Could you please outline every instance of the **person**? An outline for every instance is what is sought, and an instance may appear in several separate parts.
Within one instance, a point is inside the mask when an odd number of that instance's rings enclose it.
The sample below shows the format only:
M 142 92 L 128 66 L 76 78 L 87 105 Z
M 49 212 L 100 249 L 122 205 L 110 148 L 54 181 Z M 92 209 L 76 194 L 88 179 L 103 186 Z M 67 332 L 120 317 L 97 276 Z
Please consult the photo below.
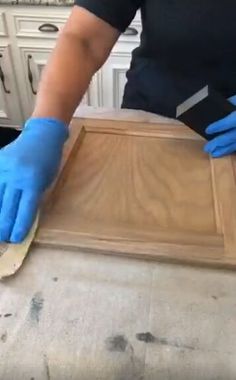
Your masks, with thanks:
M 31 227 L 44 192 L 56 176 L 62 155 L 63 146 L 68 136 L 68 125 L 75 110 L 87 89 L 92 77 L 103 65 L 120 35 L 130 24 L 139 8 L 141 11 L 143 28 L 140 46 L 133 52 L 131 65 L 127 75 L 127 84 L 125 89 L 122 107 L 148 111 L 175 118 L 176 106 L 205 85 L 210 84 L 236 104 L 236 83 L 236 25 L 235 21 L 236 5 L 235 0 L 157 0 L 75 0 L 75 5 L 54 50 L 42 77 L 35 107 L 30 119 L 26 121 L 23 131 L 19 137 L 0 151 L 0 241 L 21 242 Z M 236 112 L 232 112 L 228 117 L 218 121 L 207 128 L 207 133 L 221 132 L 221 135 L 211 140 L 205 146 L 205 151 L 214 157 L 221 157 L 236 151 Z

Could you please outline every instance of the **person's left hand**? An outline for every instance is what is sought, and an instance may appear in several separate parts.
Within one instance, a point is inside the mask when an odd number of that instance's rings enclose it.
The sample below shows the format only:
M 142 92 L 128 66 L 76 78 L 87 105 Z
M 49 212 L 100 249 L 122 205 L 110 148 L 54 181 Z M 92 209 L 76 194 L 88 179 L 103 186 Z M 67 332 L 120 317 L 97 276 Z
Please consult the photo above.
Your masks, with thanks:
M 221 133 L 222 134 L 214 138 L 205 145 L 204 150 L 206 153 L 210 154 L 213 158 L 217 158 L 225 156 L 236 152 L 236 110 L 226 117 L 220 120 L 213 123 L 207 127 L 206 132 L 209 135 L 217 133 Z M 229 99 L 232 104 L 236 105 L 236 96 L 229 98 Z

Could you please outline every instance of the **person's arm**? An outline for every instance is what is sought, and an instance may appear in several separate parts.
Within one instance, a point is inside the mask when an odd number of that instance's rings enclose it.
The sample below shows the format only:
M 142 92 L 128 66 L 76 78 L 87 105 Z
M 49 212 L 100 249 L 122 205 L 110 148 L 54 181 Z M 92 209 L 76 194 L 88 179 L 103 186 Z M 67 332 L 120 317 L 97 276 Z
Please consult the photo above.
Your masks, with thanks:
M 0 150 L 0 241 L 9 241 L 13 243 L 19 243 L 25 238 L 34 220 L 44 192 L 53 181 L 58 171 L 62 157 L 63 147 L 69 133 L 67 126 L 76 108 L 87 89 L 92 76 L 100 67 L 104 63 L 119 35 L 117 30 L 88 11 L 76 6 L 73 11 L 58 41 L 57 45 L 43 74 L 35 107 L 32 117 L 26 122 L 21 134 L 15 141 Z
M 75 6 L 59 38 L 56 46 L 43 73 L 36 102 L 32 117 L 52 117 L 63 121 L 68 124 L 76 108 L 83 97 L 95 72 L 104 64 L 119 36 L 120 32 L 107 23 L 81 7 Z

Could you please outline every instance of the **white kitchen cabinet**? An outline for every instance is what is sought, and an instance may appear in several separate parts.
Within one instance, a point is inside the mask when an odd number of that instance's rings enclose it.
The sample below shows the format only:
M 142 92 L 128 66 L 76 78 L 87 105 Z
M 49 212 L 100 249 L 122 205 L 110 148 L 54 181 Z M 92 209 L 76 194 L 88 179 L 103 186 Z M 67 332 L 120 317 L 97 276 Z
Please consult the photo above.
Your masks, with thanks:
M 10 69 L 10 76 L 6 75 L 6 84 L 13 88 L 10 101 L 10 95 L 3 91 L 3 87 L 1 84 L 0 97 L 0 116 L 4 119 L 4 123 L 18 124 L 22 122 L 21 104 L 22 105 L 23 119 L 27 119 L 31 114 L 33 109 L 42 71 L 48 60 L 48 58 L 54 47 L 59 34 L 63 28 L 70 13 L 71 8 L 65 7 L 31 6 L 5 6 L 0 8 L 0 37 L 9 35 L 12 51 L 13 65 L 7 63 L 7 73 Z M 141 23 L 139 13 L 126 33 L 121 35 L 110 56 L 101 70 L 95 75 L 90 84 L 88 91 L 81 103 L 93 106 L 113 107 L 118 108 L 122 101 L 123 93 L 126 80 L 126 72 L 130 65 L 131 55 L 134 48 L 138 46 L 140 38 L 141 28 Z M 15 83 L 14 71 L 16 74 L 16 81 Z M 4 59 L 9 61 L 9 56 Z
M 32 112 L 34 105 L 39 86 L 41 75 L 44 68 L 53 49 L 52 47 L 50 48 L 39 46 L 34 47 L 18 46 L 20 53 L 21 61 L 21 65 L 23 69 L 24 81 L 26 88 L 27 92 L 27 96 L 23 102 L 26 117 L 29 117 Z M 90 88 L 82 100 L 82 104 L 91 105 L 98 105 L 96 104 L 91 104 L 91 98 L 90 94 L 91 90 L 92 82 Z
M 138 14 L 132 24 L 125 33 L 121 35 L 118 41 L 115 45 L 108 59 L 98 74 L 99 79 L 98 79 L 100 91 L 99 92 L 98 105 L 104 107 L 120 108 L 122 102 L 124 90 L 125 85 L 127 81 L 126 74 L 130 66 L 131 58 L 133 50 L 139 46 L 141 31 L 141 24 L 140 15 Z
M 100 106 L 104 107 L 108 107 L 119 108 L 121 105 L 125 86 L 126 82 L 126 73 L 129 68 L 130 64 L 130 54 L 126 53 L 120 54 L 122 53 L 112 53 L 105 64 L 100 73 L 101 80 L 102 92 Z
M 0 126 L 17 125 L 21 124 L 23 119 L 21 109 L 21 104 L 19 95 L 16 83 L 16 80 L 12 62 L 11 52 L 10 45 L 6 42 L 1 41 L 0 46 Z
M 19 51 L 20 55 L 20 65 L 21 77 L 19 77 L 19 72 L 18 75 L 21 86 L 26 90 L 26 95 L 23 100 L 24 113 L 26 118 L 31 114 L 34 104 L 38 89 L 38 85 L 42 71 L 47 62 L 48 57 L 52 49 L 45 48 L 31 47 L 18 46 Z
M 43 39 L 47 40 L 56 39 L 63 28 L 69 16 L 70 12 L 70 8 L 41 7 L 14 7 L 11 13 L 13 22 L 14 32 L 17 37 L 33 38 L 42 40 Z

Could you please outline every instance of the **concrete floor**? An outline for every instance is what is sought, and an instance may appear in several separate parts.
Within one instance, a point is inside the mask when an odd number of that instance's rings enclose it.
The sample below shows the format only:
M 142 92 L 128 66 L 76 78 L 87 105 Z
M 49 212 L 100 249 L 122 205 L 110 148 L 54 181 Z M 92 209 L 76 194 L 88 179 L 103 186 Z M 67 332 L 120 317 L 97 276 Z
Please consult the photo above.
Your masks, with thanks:
M 50 380 L 160 380 L 236 380 L 236 273 L 162 264 L 74 252 L 32 249 L 22 269 L 15 277 L 0 284 L 0 380 L 7 380 Z

